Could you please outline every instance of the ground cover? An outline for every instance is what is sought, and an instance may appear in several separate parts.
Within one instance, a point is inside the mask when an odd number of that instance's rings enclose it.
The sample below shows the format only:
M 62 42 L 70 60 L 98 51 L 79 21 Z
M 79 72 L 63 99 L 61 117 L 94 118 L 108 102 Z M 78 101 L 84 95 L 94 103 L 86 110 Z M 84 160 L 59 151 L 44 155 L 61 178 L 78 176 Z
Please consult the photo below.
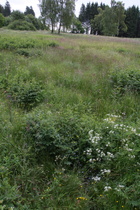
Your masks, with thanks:
M 77 210 L 84 209 L 91 210 L 112 209 L 116 210 L 125 209 L 140 209 L 140 203 L 140 148 L 139 144 L 140 136 L 140 39 L 135 39 L 68 34 L 52 35 L 44 31 L 24 32 L 6 30 L 0 29 L 0 36 L 0 157 L 0 209 L 48 209 L 52 210 L 59 209 L 66 209 Z

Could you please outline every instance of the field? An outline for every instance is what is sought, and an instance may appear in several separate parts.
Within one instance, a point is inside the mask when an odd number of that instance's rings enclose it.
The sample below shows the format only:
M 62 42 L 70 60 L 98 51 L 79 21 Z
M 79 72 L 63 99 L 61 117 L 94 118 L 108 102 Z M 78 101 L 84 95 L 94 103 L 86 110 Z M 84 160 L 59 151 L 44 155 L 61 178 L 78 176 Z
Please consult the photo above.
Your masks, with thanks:
M 59 35 L 46 32 L 21 32 L 1 29 L 0 34 L 0 210 L 11 210 L 110 210 L 118 210 L 123 209 L 127 210 L 140 209 L 140 86 L 140 39 L 135 39 L 99 36 L 64 34 Z

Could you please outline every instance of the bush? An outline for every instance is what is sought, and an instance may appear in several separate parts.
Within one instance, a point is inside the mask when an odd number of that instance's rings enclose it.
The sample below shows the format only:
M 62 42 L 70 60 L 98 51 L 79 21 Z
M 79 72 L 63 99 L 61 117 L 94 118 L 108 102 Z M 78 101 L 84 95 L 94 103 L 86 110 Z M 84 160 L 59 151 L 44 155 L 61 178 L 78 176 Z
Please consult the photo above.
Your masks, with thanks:
M 39 22 L 37 18 L 36 18 L 31 14 L 27 14 L 29 15 L 25 16 L 25 20 L 30 23 L 32 23 L 37 30 L 41 29 L 40 28 Z
M 83 152 L 88 146 L 89 148 L 88 131 L 89 128 L 87 122 L 79 116 L 74 116 L 73 114 L 69 113 L 65 113 L 60 116 L 43 116 L 43 118 L 39 119 L 39 116 L 31 118 L 31 115 L 29 121 L 27 118 L 26 132 L 27 136 L 30 141 L 33 148 L 38 158 L 41 159 L 39 158 L 45 159 L 46 155 L 47 155 L 52 158 L 56 162 L 66 166 L 71 167 L 75 166 L 82 167 L 85 165 L 87 160 L 84 155 Z M 93 122 L 89 122 L 92 124 L 93 126 Z
M 29 30 L 33 31 L 37 30 L 36 29 L 33 24 L 23 20 L 16 20 L 14 21 L 8 25 L 8 29 L 19 30 L 25 30 L 29 31 Z
M 44 92 L 41 84 L 40 84 L 33 79 L 29 81 L 20 78 L 15 78 L 9 86 L 6 93 L 9 100 L 15 104 L 19 107 L 23 109 L 28 111 L 34 107 L 42 101 L 44 97 Z
M 21 20 L 20 21 L 25 19 L 24 13 L 23 13 L 18 10 L 14 11 L 13 11 L 11 15 L 11 16 L 13 20 L 13 21 L 17 20 Z
M 111 83 L 113 87 L 117 89 L 120 93 L 124 93 L 126 91 L 131 91 L 136 93 L 140 93 L 140 72 L 138 71 L 130 70 L 132 71 L 126 71 L 114 72 L 111 76 Z

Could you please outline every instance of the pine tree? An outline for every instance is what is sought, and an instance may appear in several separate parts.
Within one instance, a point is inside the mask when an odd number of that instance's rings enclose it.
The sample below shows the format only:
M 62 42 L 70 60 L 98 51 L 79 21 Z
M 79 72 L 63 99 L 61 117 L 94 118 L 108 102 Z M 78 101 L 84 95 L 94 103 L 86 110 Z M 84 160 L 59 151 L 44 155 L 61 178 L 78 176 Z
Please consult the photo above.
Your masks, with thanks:
M 3 14 L 4 10 L 3 6 L 0 4 L 0 13 Z
M 5 17 L 10 16 L 11 12 L 11 8 L 9 2 L 7 1 L 4 8 L 4 12 L 3 13 Z
M 126 10 L 126 22 L 125 20 L 128 30 L 127 28 L 127 33 L 123 34 L 128 37 L 132 37 L 134 38 L 138 36 L 139 32 L 139 21 L 140 15 L 139 8 L 134 6 L 130 7 Z
M 35 16 L 35 13 L 31 5 L 29 8 L 27 5 L 26 8 L 26 9 L 24 13 L 26 15 L 32 14 L 31 15 Z
M 84 4 L 82 4 L 80 10 L 79 19 L 82 23 L 86 21 L 86 8 Z

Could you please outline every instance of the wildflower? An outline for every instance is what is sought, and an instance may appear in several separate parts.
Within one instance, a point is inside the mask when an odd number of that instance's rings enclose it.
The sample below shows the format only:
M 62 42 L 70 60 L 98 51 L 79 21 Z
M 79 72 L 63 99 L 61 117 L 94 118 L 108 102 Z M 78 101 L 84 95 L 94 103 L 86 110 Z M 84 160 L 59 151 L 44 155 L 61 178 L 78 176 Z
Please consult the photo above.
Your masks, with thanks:
M 108 174 L 112 171 L 110 169 L 106 170 L 108 169 L 102 169 L 101 172 L 101 174 L 109 173 Z
M 83 197 L 78 197 L 75 199 L 80 200 L 87 200 L 87 198 Z
M 101 177 L 95 176 L 97 177 L 93 177 L 91 178 L 95 181 L 100 181 Z
M 104 189 L 104 191 L 108 191 L 112 189 L 110 186 L 105 186 Z
M 115 132 L 112 130 L 110 130 L 109 134 L 113 134 Z
M 122 185 L 118 185 L 119 188 L 124 188 L 126 186 Z
M 90 149 L 89 149 L 86 151 L 87 155 L 91 155 L 92 151 L 91 147 Z

